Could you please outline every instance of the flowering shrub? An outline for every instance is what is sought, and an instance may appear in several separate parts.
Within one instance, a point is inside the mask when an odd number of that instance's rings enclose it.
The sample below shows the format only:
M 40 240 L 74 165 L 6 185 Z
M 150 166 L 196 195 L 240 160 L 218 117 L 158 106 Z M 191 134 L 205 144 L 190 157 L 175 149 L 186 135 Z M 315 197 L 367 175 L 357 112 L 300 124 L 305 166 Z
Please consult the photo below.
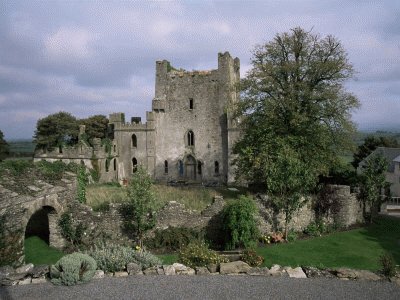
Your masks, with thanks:
M 192 267 L 201 266 L 205 267 L 209 264 L 218 264 L 222 262 L 228 262 L 227 258 L 222 257 L 218 253 L 214 251 L 209 249 L 207 245 L 203 242 L 193 242 L 184 248 L 180 250 L 179 255 L 179 261 L 185 265 Z
M 267 234 L 263 235 L 260 239 L 262 243 L 270 244 L 271 243 L 281 243 L 285 241 L 284 238 L 284 236 L 282 232 L 274 232 L 270 234 Z
M 161 265 L 161 260 L 155 256 L 148 252 L 143 250 L 139 246 L 136 251 L 132 247 L 123 246 L 115 244 L 100 244 L 93 247 L 93 248 L 86 252 L 96 260 L 98 268 L 106 272 L 114 272 L 121 271 L 125 269 L 127 264 L 132 262 L 139 264 L 142 268 L 146 268 L 157 265 Z
M 264 258 L 261 256 L 257 255 L 256 251 L 251 249 L 246 249 L 241 256 L 241 260 L 245 262 L 251 266 L 256 267 L 260 266 L 264 261 Z

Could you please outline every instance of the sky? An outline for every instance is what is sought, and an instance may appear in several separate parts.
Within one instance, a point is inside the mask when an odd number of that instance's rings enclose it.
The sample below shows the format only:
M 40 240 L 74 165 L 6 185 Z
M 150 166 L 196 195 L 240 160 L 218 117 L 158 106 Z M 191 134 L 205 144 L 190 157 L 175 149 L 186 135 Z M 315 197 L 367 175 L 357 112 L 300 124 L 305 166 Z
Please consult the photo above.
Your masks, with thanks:
M 0 5 L 0 127 L 7 140 L 33 137 L 37 120 L 60 111 L 66 111 L 81 119 L 96 114 L 108 115 L 114 112 L 124 112 L 128 120 L 133 116 L 141 116 L 144 122 L 145 112 L 151 109 L 151 101 L 154 96 L 155 72 L 155 61 L 166 59 L 175 67 L 190 70 L 217 69 L 217 53 L 229 51 L 233 57 L 239 57 L 241 61 L 241 77 L 250 69 L 251 52 L 255 45 L 271 41 L 277 33 L 282 33 L 299 26 L 323 37 L 330 34 L 339 39 L 348 53 L 348 57 L 356 72 L 355 77 L 346 82 L 346 89 L 356 95 L 361 103 L 361 107 L 352 113 L 352 118 L 360 130 L 400 130 L 400 1 L 349 1 L 308 0 L 296 1 L 77 1 L 65 1 L 1 0 Z

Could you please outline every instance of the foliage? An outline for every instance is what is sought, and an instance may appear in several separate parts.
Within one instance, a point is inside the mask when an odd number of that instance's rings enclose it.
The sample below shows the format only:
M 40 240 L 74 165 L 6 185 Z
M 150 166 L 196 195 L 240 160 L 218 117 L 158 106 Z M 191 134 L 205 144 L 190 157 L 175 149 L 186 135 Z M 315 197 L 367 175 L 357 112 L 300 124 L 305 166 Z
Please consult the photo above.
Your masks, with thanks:
M 358 167 L 360 162 L 374 151 L 376 148 L 381 147 L 391 147 L 395 148 L 400 147 L 400 145 L 396 139 L 395 137 L 389 137 L 383 136 L 379 137 L 371 136 L 367 136 L 364 141 L 360 146 L 358 146 L 357 152 L 355 152 L 353 156 L 353 160 L 352 164 L 354 168 Z
M 98 160 L 94 155 L 91 159 L 91 163 L 93 168 L 91 169 L 90 170 L 90 175 L 94 183 L 98 183 L 100 178 L 100 169 Z
M 381 255 L 379 259 L 379 262 L 382 268 L 381 271 L 386 277 L 392 277 L 396 275 L 396 265 L 393 256 L 389 253 L 385 253 Z
M 62 236 L 70 243 L 73 248 L 78 248 L 78 246 L 82 244 L 82 239 L 84 235 L 86 228 L 81 222 L 76 225 L 73 224 L 73 220 L 68 212 L 64 212 L 61 216 L 59 220 L 58 225 L 60 227 Z
M 77 197 L 79 202 L 82 203 L 86 203 L 86 187 L 88 183 L 88 177 L 86 173 L 86 168 L 82 166 L 80 166 L 78 170 L 77 179 Z
M 161 260 L 147 251 L 137 251 L 130 247 L 109 243 L 101 243 L 96 245 L 88 251 L 86 253 L 93 257 L 97 261 L 98 268 L 106 272 L 115 272 L 125 270 L 127 263 L 136 263 L 140 265 L 142 269 L 147 268 L 152 266 L 161 265 Z
M 297 240 L 298 236 L 297 232 L 292 229 L 290 230 L 289 230 L 286 238 L 287 242 L 293 242 Z
M 206 243 L 198 241 L 199 242 L 193 242 L 183 248 L 179 252 L 179 261 L 185 265 L 193 268 L 197 266 L 201 266 L 205 267 L 209 264 L 219 264 L 222 262 L 227 262 L 227 259 L 219 255 L 214 251 L 209 249 Z
M 145 245 L 152 249 L 161 249 L 169 251 L 176 251 L 180 249 L 184 246 L 190 243 L 195 241 L 199 241 L 203 239 L 203 233 L 190 228 L 182 227 L 168 227 L 167 229 L 161 230 L 157 229 L 154 233 L 154 237 L 145 240 Z
M 241 260 L 246 263 L 253 267 L 259 267 L 264 262 L 264 258 L 256 253 L 256 251 L 252 249 L 248 249 L 244 250 L 241 256 Z
M 11 174 L 17 177 L 21 176 L 22 175 L 28 170 L 33 168 L 33 163 L 30 161 L 19 159 L 15 159 L 17 160 L 7 160 L 0 162 L 0 173 L 4 171 L 4 170 L 8 170 L 12 173 Z
M 3 132 L 0 129 L 0 162 L 6 158 L 9 154 L 9 146 L 7 142 L 5 141 Z
M 57 249 L 50 247 L 45 241 L 41 239 L 37 236 L 32 236 L 25 239 L 24 245 L 25 255 L 25 263 L 32 263 L 35 265 L 46 264 L 48 265 L 56 263 L 60 258 L 64 256 L 63 252 Z
M 352 65 L 348 62 L 346 52 L 338 40 L 331 36 L 323 38 L 299 28 L 293 28 L 289 33 L 277 34 L 273 41 L 255 47 L 252 59 L 252 68 L 241 82 L 241 99 L 236 108 L 236 116 L 240 118 L 240 125 L 244 133 L 241 140 L 236 143 L 234 151 L 238 156 L 236 160 L 238 179 L 243 178 L 249 182 L 262 184 L 277 206 L 285 212 L 287 223 L 295 210 L 303 204 L 299 195 L 309 193 L 317 182 L 319 175 L 326 174 L 343 150 L 351 148 L 351 135 L 354 129 L 350 119 L 350 111 L 358 106 L 358 99 L 344 89 L 344 81 L 353 75 Z
M 386 159 L 381 155 L 375 155 L 367 160 L 365 167 L 361 176 L 361 199 L 370 205 L 371 209 L 371 215 L 370 222 L 372 222 L 373 217 L 378 213 L 380 205 L 383 201 L 382 190 L 390 185 L 386 181 L 385 173 L 388 167 L 388 163 Z
M 102 138 L 101 145 L 105 147 L 105 152 L 106 152 L 108 156 L 107 159 L 111 159 L 112 143 L 111 139 L 107 138 L 104 138 L 103 140 Z
M 325 231 L 324 227 L 325 225 L 324 223 L 320 222 L 312 222 L 304 229 L 304 233 L 310 236 L 317 237 L 317 236 L 321 236 Z
M 38 120 L 34 136 L 34 140 L 36 143 L 37 148 L 50 150 L 56 147 L 62 147 L 65 145 L 71 145 L 76 143 L 78 139 L 79 127 L 77 119 L 69 113 L 65 112 L 57 112 L 59 113 L 51 114 L 44 118 Z
M 81 119 L 79 122 L 84 124 L 86 126 L 85 131 L 85 133 L 88 139 L 91 140 L 94 138 L 98 138 L 102 139 L 106 138 L 107 133 L 108 123 L 109 122 L 106 116 L 102 115 L 94 115 L 85 119 Z
M 245 248 L 253 246 L 257 240 L 259 234 L 255 217 L 257 210 L 253 200 L 245 196 L 241 196 L 238 200 L 234 200 L 226 206 L 224 208 L 222 212 L 223 220 L 223 229 L 225 241 L 225 249 L 233 249 L 237 247 L 245 247 Z
M 8 265 L 12 265 L 14 263 L 19 259 L 18 254 L 20 245 L 19 242 L 20 242 L 19 238 L 21 233 L 19 230 L 11 229 L 6 229 L 7 220 L 11 215 L 0 215 L 0 266 Z
M 135 234 L 134 235 L 138 238 L 140 245 L 142 242 L 143 234 L 148 230 L 154 227 L 156 219 L 155 212 L 155 201 L 152 189 L 152 180 L 143 167 L 139 167 L 132 177 L 128 187 L 128 199 L 129 203 L 125 205 L 122 211 L 124 213 L 126 230 L 127 229 Z
M 61 161 L 50 162 L 43 160 L 40 161 L 36 163 L 35 164 L 35 165 L 44 178 L 45 178 L 50 181 L 60 180 L 63 176 L 64 172 L 68 169 L 67 165 Z
M 81 253 L 74 253 L 70 254 L 63 257 L 54 265 L 51 266 L 50 270 L 51 282 L 57 285 L 63 284 L 68 286 L 87 282 L 91 280 L 95 273 L 97 267 L 96 262 L 93 258 L 88 255 Z
M 268 244 L 273 243 L 281 243 L 285 241 L 283 232 L 278 231 L 277 232 L 273 232 L 269 234 L 265 234 L 260 238 L 260 242 Z

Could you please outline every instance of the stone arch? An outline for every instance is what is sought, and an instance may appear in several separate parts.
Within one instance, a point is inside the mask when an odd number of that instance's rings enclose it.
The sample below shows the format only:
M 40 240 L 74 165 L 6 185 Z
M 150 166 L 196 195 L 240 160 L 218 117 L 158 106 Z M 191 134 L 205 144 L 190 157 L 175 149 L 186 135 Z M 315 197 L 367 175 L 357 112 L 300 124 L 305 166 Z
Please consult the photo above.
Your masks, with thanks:
M 29 207 L 26 207 L 24 220 L 23 225 L 23 239 L 31 234 L 35 233 L 35 230 L 32 230 L 32 223 L 40 219 L 47 218 L 47 220 L 42 220 L 41 226 L 48 226 L 47 230 L 44 234 L 48 235 L 47 241 L 49 245 L 56 248 L 61 249 L 65 246 L 65 240 L 62 236 L 60 230 L 58 226 L 58 221 L 60 216 L 63 211 L 62 207 L 58 201 L 58 194 L 51 194 L 45 197 L 36 199 L 28 203 Z

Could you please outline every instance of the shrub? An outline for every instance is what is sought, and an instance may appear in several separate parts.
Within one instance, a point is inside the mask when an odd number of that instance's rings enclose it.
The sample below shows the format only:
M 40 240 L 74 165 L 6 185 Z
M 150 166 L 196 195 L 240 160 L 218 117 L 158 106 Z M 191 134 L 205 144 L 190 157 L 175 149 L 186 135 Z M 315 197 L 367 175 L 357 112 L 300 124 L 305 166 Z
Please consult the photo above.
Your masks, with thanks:
M 154 237 L 146 240 L 145 242 L 146 246 L 155 249 L 164 249 L 170 251 L 176 251 L 188 244 L 195 241 L 199 241 L 203 239 L 203 233 L 189 228 L 181 227 L 170 227 L 164 230 L 156 230 Z
M 264 261 L 264 258 L 261 256 L 257 255 L 256 251 L 252 249 L 246 249 L 241 256 L 241 260 L 245 262 L 251 266 L 256 267 L 260 266 Z
M 382 268 L 381 270 L 383 274 L 387 277 L 391 277 L 395 276 L 396 272 L 396 267 L 395 262 L 393 256 L 389 253 L 385 253 L 380 256 L 379 261 Z
M 26 170 L 34 168 L 33 167 L 33 163 L 30 161 L 19 159 L 15 160 L 6 160 L 0 163 L 0 174 L 3 170 L 7 170 L 6 169 L 10 171 L 12 175 L 17 176 L 23 175 Z
M 259 234 L 255 217 L 257 210 L 253 200 L 247 197 L 241 195 L 240 198 L 227 205 L 222 212 L 223 218 L 223 232 L 225 243 L 225 249 L 233 249 L 237 247 L 241 247 L 248 248 L 254 246 Z
M 82 283 L 90 281 L 93 276 L 95 272 L 97 267 L 96 262 L 93 258 L 88 255 L 81 253 L 74 253 L 70 254 L 63 257 L 54 265 L 51 266 L 50 273 L 52 283 L 59 285 L 63 284 L 68 286 Z
M 82 242 L 83 235 L 86 228 L 82 223 L 78 223 L 75 227 L 73 224 L 72 218 L 68 212 L 64 212 L 61 216 L 58 223 L 59 227 L 60 227 L 62 236 L 74 247 L 80 245 Z
M 114 272 L 121 271 L 125 269 L 128 263 L 135 263 L 139 264 L 143 268 L 147 268 L 152 266 L 161 265 L 162 263 L 160 259 L 148 252 L 144 251 L 136 251 L 130 247 L 114 244 L 106 244 L 102 243 L 97 245 L 96 245 L 86 253 L 93 257 L 96 261 L 99 268 L 106 272 Z
M 201 266 L 205 267 L 209 264 L 218 264 L 222 262 L 227 262 L 228 260 L 220 255 L 214 251 L 209 249 L 207 245 L 203 242 L 193 242 L 179 251 L 179 261 L 185 265 L 193 268 L 196 266 Z
M 293 242 L 297 240 L 298 236 L 297 232 L 296 232 L 292 229 L 288 231 L 287 238 L 287 242 Z

